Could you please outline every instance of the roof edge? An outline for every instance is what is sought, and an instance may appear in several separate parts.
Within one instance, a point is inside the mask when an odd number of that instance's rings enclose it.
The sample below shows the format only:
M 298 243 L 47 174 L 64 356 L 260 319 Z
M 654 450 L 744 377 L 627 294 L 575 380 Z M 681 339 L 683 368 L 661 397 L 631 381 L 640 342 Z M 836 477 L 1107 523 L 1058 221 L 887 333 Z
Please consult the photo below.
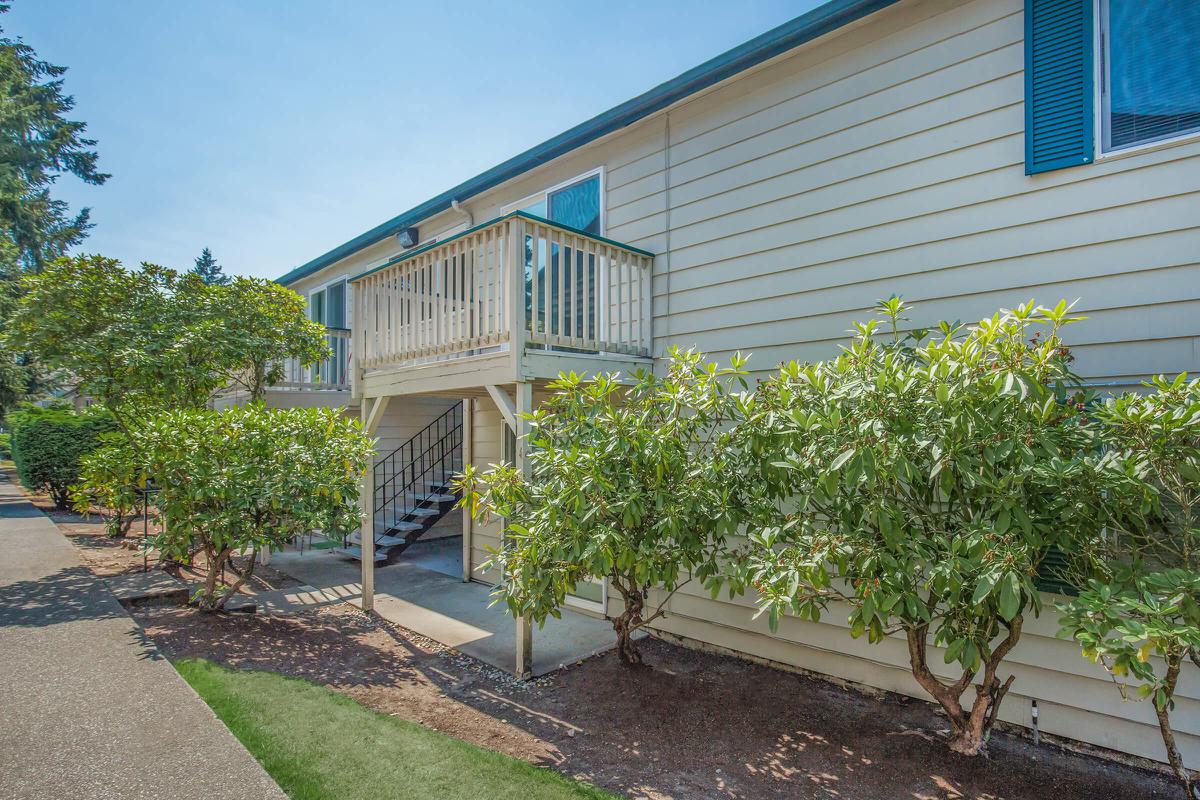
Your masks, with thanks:
M 287 285 L 307 277 L 430 216 L 450 208 L 452 200 L 464 201 L 600 138 L 636 122 L 709 87 L 892 4 L 899 0 L 833 0 L 760 35 L 505 161 L 494 167 L 355 237 L 278 278 L 276 282 Z

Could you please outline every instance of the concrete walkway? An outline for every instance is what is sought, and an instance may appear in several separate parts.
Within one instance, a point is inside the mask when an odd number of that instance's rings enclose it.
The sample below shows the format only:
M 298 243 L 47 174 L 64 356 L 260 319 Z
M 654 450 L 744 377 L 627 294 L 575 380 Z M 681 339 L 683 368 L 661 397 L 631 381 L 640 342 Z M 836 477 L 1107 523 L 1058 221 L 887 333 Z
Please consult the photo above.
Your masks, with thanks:
M 31 506 L 0 471 L 0 798 L 69 798 L 73 800 L 144 798 L 182 800 L 219 798 L 285 800 L 282 791 L 168 663 L 160 657 L 104 585 L 83 566 L 74 549 L 47 517 Z
M 516 635 L 514 621 L 501 604 L 491 605 L 491 588 L 419 566 L 402 558 L 398 563 L 375 568 L 375 611 L 385 619 L 506 671 L 514 670 Z M 342 601 L 358 605 L 361 597 L 361 565 L 329 550 L 310 550 L 301 555 L 294 551 L 272 554 L 270 565 L 305 583 L 305 587 L 287 592 L 285 604 L 262 603 L 265 610 L 274 612 L 287 611 L 286 605 L 321 605 Z M 544 627 L 533 629 L 533 673 L 536 677 L 613 647 L 615 640 L 610 621 L 564 609 L 560 619 L 548 619 Z

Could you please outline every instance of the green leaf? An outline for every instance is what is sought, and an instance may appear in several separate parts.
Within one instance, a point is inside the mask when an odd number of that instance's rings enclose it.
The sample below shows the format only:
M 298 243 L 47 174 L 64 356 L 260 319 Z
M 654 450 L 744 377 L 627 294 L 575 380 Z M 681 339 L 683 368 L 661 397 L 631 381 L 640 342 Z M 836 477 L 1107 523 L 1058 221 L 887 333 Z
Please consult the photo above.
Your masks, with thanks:
M 977 582 L 971 601 L 972 605 L 977 605 L 981 603 L 990 595 L 996 584 L 996 575 L 993 573 L 985 573 Z
M 841 453 L 830 465 L 829 469 L 835 471 L 841 469 L 857 452 L 855 448 L 851 448 Z
M 1018 614 L 1020 603 L 1021 591 L 1018 577 L 1015 573 L 1007 572 L 999 582 L 999 590 L 998 607 L 1000 615 L 1003 619 L 1010 621 Z

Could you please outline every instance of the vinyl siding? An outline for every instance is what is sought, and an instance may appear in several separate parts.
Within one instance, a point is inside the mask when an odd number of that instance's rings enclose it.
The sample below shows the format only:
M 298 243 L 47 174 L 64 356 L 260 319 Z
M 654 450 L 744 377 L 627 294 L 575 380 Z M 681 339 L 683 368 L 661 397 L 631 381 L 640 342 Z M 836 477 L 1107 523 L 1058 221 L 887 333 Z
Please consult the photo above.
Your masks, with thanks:
M 491 464 L 499 463 L 502 459 L 502 447 L 505 423 L 497 407 L 489 397 L 476 398 L 472 404 L 472 463 L 481 471 L 487 470 Z M 486 521 L 473 520 L 470 528 L 471 578 L 489 584 L 499 582 L 499 571 L 494 569 L 480 571 L 480 566 L 492 557 L 487 548 L 499 548 L 501 527 L 497 518 Z
M 606 236 L 658 253 L 653 279 L 654 353 L 661 357 L 671 345 L 698 347 L 718 359 L 737 349 L 752 354 L 752 367 L 764 373 L 786 359 L 816 360 L 835 354 L 853 320 L 865 318 L 876 299 L 898 292 L 915 305 L 913 325 L 944 319 L 972 320 L 1019 301 L 1073 299 L 1090 319 L 1068 330 L 1081 374 L 1094 381 L 1135 382 L 1152 373 L 1200 371 L 1200 139 L 1034 176 L 1024 176 L 1022 0 L 905 0 L 469 201 L 477 222 L 497 216 L 508 203 L 601 165 L 605 170 Z M 1038 699 L 1043 731 L 1162 761 L 1162 747 L 1149 705 L 1123 701 L 1104 671 L 1082 659 L 1076 646 L 1056 638 L 1053 607 L 1029 624 L 1008 665 L 1018 677 L 1001 713 L 1009 721 L 1028 726 L 1031 700 Z M 730 601 L 684 592 L 672 599 L 663 631 L 882 689 L 925 697 L 909 674 L 901 641 L 872 645 L 849 638 L 844 614 L 834 610 L 817 624 L 788 619 L 773 636 L 746 597 Z M 1180 746 L 1192 767 L 1200 767 L 1200 673 L 1189 664 L 1181 681 L 1176 719 Z M 475 403 L 475 464 L 499 460 L 502 418 L 488 399 Z M 495 522 L 474 527 L 472 562 L 485 560 L 484 544 L 497 545 Z M 444 213 L 421 224 L 425 234 L 462 223 L 458 216 Z
M 472 403 L 472 438 L 471 461 L 479 471 L 485 471 L 503 460 L 503 442 L 507 424 L 491 397 L 475 397 Z M 501 526 L 498 518 L 485 521 L 475 520 L 471 523 L 470 536 L 471 564 L 471 578 L 484 583 L 495 584 L 501 579 L 497 569 L 479 570 L 480 566 L 492 557 L 490 549 L 499 549 Z M 535 406 L 547 398 L 547 390 L 540 385 L 534 388 L 532 399 Z
M 382 416 L 375 434 L 377 438 L 376 457 L 381 457 L 391 452 L 459 402 L 448 398 L 432 397 L 404 397 L 392 399 Z
M 1200 269 L 1200 141 L 1032 177 L 1023 175 L 1023 5 L 1016 0 L 902 2 L 840 36 L 829 37 L 751 75 L 736 80 L 670 114 L 671 149 L 610 170 L 608 235 L 640 246 L 669 236 L 670 252 L 659 257 L 654 284 L 656 354 L 673 344 L 697 347 L 720 359 L 737 349 L 753 353 L 752 367 L 767 371 L 782 360 L 823 358 L 835 352 L 851 321 L 865 316 L 875 299 L 899 292 L 916 305 L 914 325 L 945 318 L 970 320 L 1025 299 L 1077 299 L 1089 319 L 1068 331 L 1082 373 L 1097 381 L 1135 381 L 1155 371 L 1195 371 L 1200 365 Z
M 1095 381 L 1134 381 L 1154 372 L 1197 371 L 1200 356 L 1200 141 L 1031 177 L 1024 176 L 1022 4 L 1017 0 L 963 2 L 902 2 L 839 36 L 828 37 L 670 113 L 670 149 L 634 158 L 608 172 L 608 235 L 659 252 L 654 279 L 655 353 L 671 345 L 694 346 L 719 359 L 736 350 L 752 353 L 752 367 L 769 371 L 782 360 L 828 358 L 877 298 L 899 293 L 915 304 L 914 325 L 943 318 L 972 320 L 1028 298 L 1075 300 L 1089 319 L 1068 331 L 1081 373 Z M 1077 645 L 1057 639 L 1053 605 L 1029 625 L 1008 662 L 1017 679 L 1001 711 L 1004 720 L 1029 726 L 1031 700 L 1038 700 L 1043 731 L 1162 761 L 1162 747 L 1150 705 L 1123 701 L 1105 671 L 1081 658 Z M 925 697 L 909 673 L 905 646 L 899 638 L 875 645 L 849 638 L 845 611 L 835 609 L 817 624 L 787 618 L 773 636 L 748 598 L 711 600 L 706 594 L 683 592 L 671 600 L 662 631 L 883 689 Z M 1200 673 L 1190 666 L 1181 683 L 1177 714 L 1180 744 L 1189 762 L 1200 766 Z

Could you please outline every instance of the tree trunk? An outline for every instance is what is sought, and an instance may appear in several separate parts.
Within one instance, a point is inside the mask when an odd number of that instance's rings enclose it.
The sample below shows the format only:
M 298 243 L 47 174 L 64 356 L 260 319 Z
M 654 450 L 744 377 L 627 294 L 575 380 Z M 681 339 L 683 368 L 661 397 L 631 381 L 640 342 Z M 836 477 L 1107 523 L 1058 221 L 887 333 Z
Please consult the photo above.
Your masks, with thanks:
M 984 682 L 976 685 L 976 697 L 970 713 L 962 716 L 958 721 L 952 720 L 952 735 L 949 745 L 950 749 L 964 755 L 974 756 L 982 751 L 989 737 L 1001 702 L 1015 678 L 1011 675 L 1002 685 L 994 676 L 989 679 L 985 678 Z
M 636 627 L 629 612 L 627 611 L 612 620 L 612 624 L 617 636 L 617 652 L 622 663 L 628 666 L 635 666 L 643 663 L 642 658 L 632 638 L 633 633 Z
M 69 490 L 62 488 L 58 488 L 51 486 L 50 491 L 50 495 L 56 510 L 64 511 L 69 509 Z
M 117 539 L 123 539 L 127 536 L 139 515 L 133 514 L 126 514 L 123 509 L 114 509 L 114 515 L 115 519 L 114 524 L 109 527 L 112 538 Z
M 622 613 L 612 619 L 612 625 L 617 636 L 617 653 L 622 663 L 628 666 L 642 665 L 643 660 L 631 635 L 642 625 L 642 612 L 644 608 L 644 599 L 638 588 L 628 589 L 616 575 L 610 576 L 612 585 L 616 587 L 622 596 L 624 607 Z
M 251 379 L 250 394 L 250 404 L 257 404 L 263 401 L 265 397 L 266 379 L 266 367 L 265 362 L 255 362 L 251 370 L 253 374 Z
M 258 549 L 254 549 L 251 554 L 247 568 L 244 572 L 238 572 L 233 568 L 232 557 L 228 559 L 230 567 L 238 576 L 238 580 L 225 592 L 217 603 L 215 609 L 219 611 L 223 609 L 229 598 L 236 594 L 241 587 L 252 577 L 255 566 L 258 559 Z
M 198 608 L 202 611 L 212 613 L 220 610 L 224 603 L 224 597 L 218 600 L 216 596 L 218 588 L 218 581 L 222 567 L 231 553 L 231 549 L 227 547 L 215 555 L 211 547 L 206 543 L 204 548 L 207 556 L 207 572 L 203 591 L 197 603 Z
M 961 705 L 961 696 L 977 673 L 965 670 L 960 679 L 952 684 L 942 683 L 928 668 L 926 657 L 928 625 L 906 630 L 912 672 L 917 681 L 938 703 L 946 713 L 951 725 L 950 750 L 968 756 L 978 755 L 986 745 L 1001 703 L 1015 678 L 1011 676 L 1001 684 L 996 675 L 999 665 L 1021 636 L 1022 617 L 1017 616 L 1009 625 L 1008 635 L 992 652 L 984 664 L 984 674 L 981 681 L 975 686 L 976 696 L 969 711 Z
M 1169 765 L 1185 789 L 1186 797 L 1190 800 L 1200 800 L 1200 773 L 1188 769 L 1184 764 L 1176 743 L 1169 717 L 1168 707 L 1159 708 L 1155 701 L 1154 705 L 1162 739 L 1166 748 Z M 1164 682 L 1168 698 L 1173 698 L 1182 664 L 1183 653 L 1167 655 L 1167 671 Z

